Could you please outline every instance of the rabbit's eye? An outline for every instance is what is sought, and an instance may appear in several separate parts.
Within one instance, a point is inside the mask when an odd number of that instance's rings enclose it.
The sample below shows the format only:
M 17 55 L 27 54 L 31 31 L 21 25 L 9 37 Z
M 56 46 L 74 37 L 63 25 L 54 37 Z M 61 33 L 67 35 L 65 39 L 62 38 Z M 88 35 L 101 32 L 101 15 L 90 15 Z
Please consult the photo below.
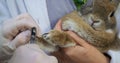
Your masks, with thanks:
M 114 11 L 110 13 L 110 17 L 113 17 L 115 12 L 116 11 Z

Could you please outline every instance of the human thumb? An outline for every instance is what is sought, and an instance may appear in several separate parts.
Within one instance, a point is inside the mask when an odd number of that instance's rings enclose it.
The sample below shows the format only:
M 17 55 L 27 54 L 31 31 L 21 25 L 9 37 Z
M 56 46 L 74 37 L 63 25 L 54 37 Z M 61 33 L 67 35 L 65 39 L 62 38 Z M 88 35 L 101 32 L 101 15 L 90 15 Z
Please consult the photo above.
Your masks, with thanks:
M 28 41 L 29 43 L 30 35 L 31 34 L 29 30 L 25 31 L 24 31 L 20 33 L 11 41 L 4 44 L 3 45 L 3 49 L 6 54 L 11 55 L 15 49 L 21 45 L 26 44 Z
M 29 42 L 31 34 L 30 30 L 26 30 L 28 31 L 24 31 L 17 35 L 13 41 L 12 40 L 12 44 L 16 46 L 16 47 L 20 47 L 18 46 L 23 45 Z
M 23 45 L 27 43 L 28 41 L 29 43 L 31 32 L 30 34 L 30 30 L 25 30 L 27 31 L 24 31 L 20 33 L 10 42 L 5 43 L 3 46 L 4 49 L 8 52 L 14 51 L 15 49 L 21 45 Z

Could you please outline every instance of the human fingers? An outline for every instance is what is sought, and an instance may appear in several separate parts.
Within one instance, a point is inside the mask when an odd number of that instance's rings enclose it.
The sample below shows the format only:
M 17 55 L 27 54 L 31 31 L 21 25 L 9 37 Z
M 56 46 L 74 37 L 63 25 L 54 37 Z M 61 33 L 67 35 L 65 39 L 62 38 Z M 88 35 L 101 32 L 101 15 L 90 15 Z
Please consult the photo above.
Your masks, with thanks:
M 27 31 L 24 31 L 17 35 L 14 40 L 13 39 L 11 43 L 15 44 L 16 47 L 20 47 L 18 46 L 23 45 L 29 42 L 31 34 L 31 31 L 29 30 L 25 30 Z
M 73 61 L 76 63 L 100 63 L 98 62 L 102 63 L 100 62 L 104 63 L 108 63 L 109 61 L 110 60 L 106 57 L 100 52 L 95 48 L 90 46 L 88 47 L 82 47 L 78 45 L 74 47 L 71 47 L 64 49 L 64 53 Z M 96 60 L 93 59 L 97 58 L 96 59 Z
M 75 46 L 71 47 L 69 47 L 62 49 L 66 55 L 71 56 L 71 57 L 75 55 L 73 55 L 75 52 L 76 50 L 76 54 L 80 54 L 82 52 L 86 50 L 84 50 L 85 48 L 78 45 Z M 78 50 L 79 50 L 79 51 L 78 52 Z
M 87 54 L 87 50 L 85 48 L 78 45 L 77 45 L 73 47 L 64 48 L 63 51 L 66 56 L 70 58 L 70 60 L 71 60 L 75 63 L 85 63 L 80 61 L 83 61 L 86 59 L 84 57 L 86 56 L 83 56 Z
M 82 46 L 87 46 L 89 44 L 79 36 L 73 32 L 71 31 L 67 31 L 67 32 L 74 41 L 78 44 Z
M 57 63 L 57 59 L 54 57 L 53 56 L 51 57 L 46 54 L 40 49 L 38 45 L 34 44 L 27 44 L 23 46 L 20 46 L 15 52 L 13 56 L 9 62 L 10 63 Z
M 62 21 L 60 19 L 55 26 L 55 28 L 54 29 L 62 31 L 60 30 L 62 30 L 61 23 L 62 25 Z
M 31 33 L 30 32 L 29 30 L 22 32 L 15 37 L 12 41 L 4 43 L 3 46 L 4 50 L 6 50 L 6 53 L 12 53 L 15 49 L 21 45 L 25 44 L 29 42 Z
M 40 29 L 38 25 L 37 24 L 29 14 L 22 14 L 18 16 L 17 17 L 4 22 L 3 27 L 3 33 L 5 37 L 11 40 L 14 38 L 12 37 L 14 37 L 19 33 L 26 30 L 33 28 L 31 27 L 36 27 L 37 31 L 37 35 L 40 35 Z

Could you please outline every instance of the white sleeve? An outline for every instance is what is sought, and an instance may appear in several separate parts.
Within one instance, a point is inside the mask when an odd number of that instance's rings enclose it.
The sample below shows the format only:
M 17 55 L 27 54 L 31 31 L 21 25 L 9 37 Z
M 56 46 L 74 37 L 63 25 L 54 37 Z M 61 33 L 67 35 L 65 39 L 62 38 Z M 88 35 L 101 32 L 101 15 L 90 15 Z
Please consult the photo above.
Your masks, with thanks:
M 108 53 L 111 57 L 111 59 L 110 63 L 120 63 L 120 51 L 115 51 L 109 50 Z
M 5 0 L 0 0 L 0 23 L 4 20 L 9 19 L 7 18 L 11 18 L 10 17 L 9 11 L 6 5 Z

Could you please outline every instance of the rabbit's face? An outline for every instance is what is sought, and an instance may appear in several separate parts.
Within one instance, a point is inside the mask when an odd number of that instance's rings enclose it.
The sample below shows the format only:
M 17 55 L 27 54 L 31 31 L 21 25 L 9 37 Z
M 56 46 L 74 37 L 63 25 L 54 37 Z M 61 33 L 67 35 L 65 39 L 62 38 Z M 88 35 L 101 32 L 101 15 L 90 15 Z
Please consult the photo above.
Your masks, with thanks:
M 83 9 L 81 9 L 83 13 L 81 14 L 83 15 L 86 22 L 90 23 L 91 26 L 96 30 L 103 30 L 112 29 L 110 28 L 115 29 L 116 23 L 115 16 L 114 15 L 116 8 L 115 4 L 111 1 L 113 0 L 96 0 L 93 2 L 93 6 L 88 6 L 90 7 L 88 11 L 88 8 L 87 7 L 85 8 L 82 10 Z M 84 14 L 83 10 L 85 10 L 86 11 Z M 85 9 L 87 8 L 87 10 Z

